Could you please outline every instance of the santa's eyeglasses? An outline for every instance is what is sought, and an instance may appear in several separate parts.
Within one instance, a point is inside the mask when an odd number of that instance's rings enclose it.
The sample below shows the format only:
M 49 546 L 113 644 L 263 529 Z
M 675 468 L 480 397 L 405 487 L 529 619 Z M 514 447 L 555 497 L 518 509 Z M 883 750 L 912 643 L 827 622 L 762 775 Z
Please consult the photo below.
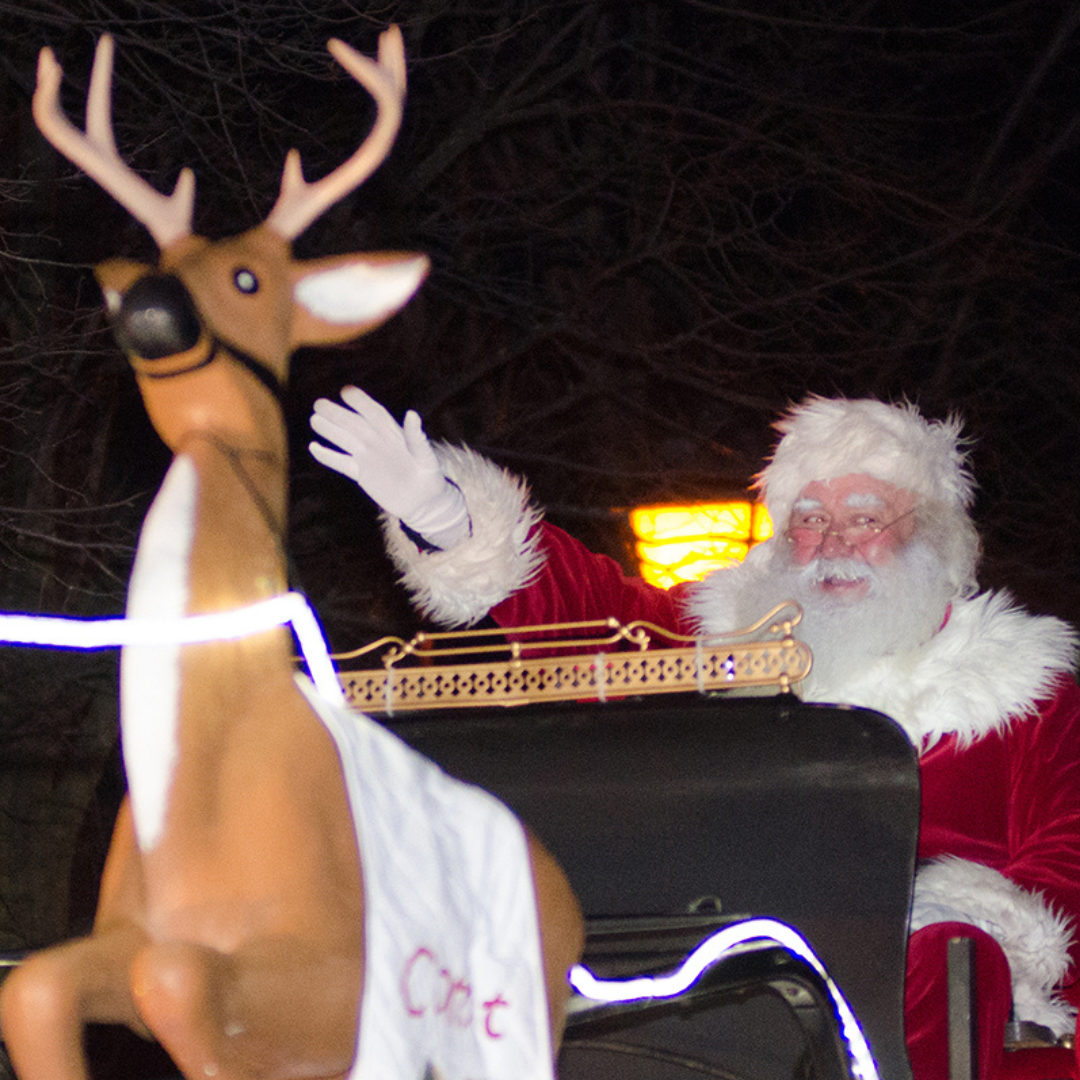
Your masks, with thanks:
M 860 511 L 838 521 L 818 510 L 811 510 L 793 515 L 785 534 L 788 541 L 799 547 L 812 549 L 820 547 L 828 536 L 837 536 L 847 548 L 857 549 L 868 543 L 914 513 L 914 508 L 886 522 L 882 522 L 879 516 L 870 511 Z

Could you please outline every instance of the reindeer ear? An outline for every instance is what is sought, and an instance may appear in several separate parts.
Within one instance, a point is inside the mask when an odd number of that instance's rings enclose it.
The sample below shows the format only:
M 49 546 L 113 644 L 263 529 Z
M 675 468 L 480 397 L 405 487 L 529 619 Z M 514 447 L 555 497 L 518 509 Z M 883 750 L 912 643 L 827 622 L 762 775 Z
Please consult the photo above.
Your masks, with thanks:
M 94 274 L 104 295 L 107 309 L 111 316 L 115 314 L 123 297 L 134 282 L 145 275 L 154 272 L 154 268 L 146 264 L 123 259 L 112 259 L 95 266 Z
M 400 253 L 378 253 L 342 256 L 293 264 L 293 291 L 295 306 L 291 338 L 293 349 L 302 345 L 339 343 L 350 340 L 385 321 L 405 304 L 426 277 L 430 265 L 426 256 Z

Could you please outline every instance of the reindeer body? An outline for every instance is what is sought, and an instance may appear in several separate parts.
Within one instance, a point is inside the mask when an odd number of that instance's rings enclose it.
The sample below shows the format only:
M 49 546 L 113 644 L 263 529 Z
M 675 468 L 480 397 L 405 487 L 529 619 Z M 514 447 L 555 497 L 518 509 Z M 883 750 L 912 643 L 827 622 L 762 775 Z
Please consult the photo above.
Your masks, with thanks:
M 120 1022 L 161 1041 L 189 1080 L 344 1076 L 355 1060 L 365 967 L 365 886 L 355 817 L 358 773 L 342 768 L 346 729 L 334 734 L 294 680 L 289 633 L 281 628 L 234 640 L 125 649 L 121 675 L 121 721 L 130 794 L 116 825 L 92 936 L 37 954 L 7 980 L 0 1001 L 5 1040 L 22 1080 L 86 1080 L 80 1029 L 87 1022 Z M 287 449 L 278 395 L 296 346 L 346 341 L 383 321 L 407 300 L 428 271 L 423 256 L 380 254 L 293 261 L 290 241 L 329 205 L 363 181 L 388 152 L 400 119 L 405 72 L 399 33 L 383 34 L 377 64 L 336 41 L 330 50 L 380 104 L 375 129 L 346 164 L 314 184 L 304 182 L 295 152 L 287 158 L 280 199 L 264 224 L 216 244 L 190 234 L 193 181 L 186 169 L 170 197 L 159 196 L 121 163 L 112 141 L 109 109 L 112 45 L 102 38 L 91 82 L 85 135 L 75 130 L 58 109 L 59 68 L 46 49 L 40 63 L 34 116 L 47 137 L 148 225 L 162 252 L 157 268 L 115 259 L 97 270 L 118 338 L 132 364 L 149 416 L 175 458 L 143 528 L 129 595 L 129 614 L 169 618 L 232 610 L 285 592 L 284 526 L 287 501 Z M 566 971 L 581 949 L 581 913 L 551 855 L 530 837 L 528 851 L 545 950 L 544 973 L 554 1040 L 560 1034 Z

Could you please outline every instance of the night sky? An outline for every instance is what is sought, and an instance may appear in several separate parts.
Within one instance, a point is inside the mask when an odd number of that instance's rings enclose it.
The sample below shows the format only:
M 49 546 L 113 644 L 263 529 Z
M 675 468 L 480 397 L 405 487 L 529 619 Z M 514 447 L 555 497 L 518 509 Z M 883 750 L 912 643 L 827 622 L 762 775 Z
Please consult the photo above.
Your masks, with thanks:
M 622 509 L 637 503 L 744 491 L 771 446 L 771 418 L 808 392 L 913 399 L 932 417 L 960 411 L 972 437 L 989 584 L 1008 584 L 1033 607 L 1080 617 L 1080 538 L 1077 250 L 1080 10 L 1069 4 L 800 3 L 732 8 L 705 2 L 336 3 L 0 2 L 4 49 L 0 114 L 0 583 L 7 606 L 88 614 L 120 611 L 137 526 L 169 459 L 146 421 L 129 372 L 108 333 L 90 266 L 110 256 L 155 257 L 147 232 L 39 140 L 28 113 L 38 48 L 51 43 L 66 68 L 65 105 L 78 118 L 96 36 L 107 29 L 118 39 L 113 118 L 122 154 L 162 191 L 190 164 L 198 178 L 196 227 L 213 238 L 255 225 L 273 204 L 286 148 L 300 147 L 309 176 L 323 173 L 352 151 L 370 122 L 370 103 L 324 52 L 334 34 L 369 52 L 391 18 L 403 25 L 411 80 L 404 127 L 389 160 L 366 186 L 315 223 L 296 245 L 303 257 L 360 249 L 421 250 L 432 256 L 432 277 L 403 314 L 353 347 L 301 352 L 293 366 L 288 411 L 294 454 L 290 544 L 295 581 L 311 594 L 338 648 L 417 626 L 380 551 L 373 507 L 345 481 L 313 465 L 305 449 L 311 400 L 356 381 L 398 413 L 417 407 L 433 436 L 466 442 L 526 476 L 553 520 L 618 558 L 627 557 Z

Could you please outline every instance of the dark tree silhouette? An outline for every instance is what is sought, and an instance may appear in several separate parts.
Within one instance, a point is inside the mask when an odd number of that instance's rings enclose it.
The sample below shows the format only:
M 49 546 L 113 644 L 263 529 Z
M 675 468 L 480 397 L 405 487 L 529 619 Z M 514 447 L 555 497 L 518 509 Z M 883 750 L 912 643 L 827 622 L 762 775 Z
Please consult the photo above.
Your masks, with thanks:
M 1077 299 L 1080 10 L 1075 5 L 996 0 L 980 5 L 800 0 L 779 14 L 700 0 L 518 0 L 514 2 L 259 0 L 203 3 L 174 0 L 0 0 L 0 246 L 0 606 L 87 614 L 119 612 L 138 525 L 168 459 L 143 417 L 130 375 L 107 333 L 89 266 L 105 256 L 152 256 L 150 239 L 110 199 L 40 142 L 28 115 L 37 49 L 51 43 L 68 72 L 63 100 L 79 116 L 95 37 L 106 30 L 118 38 L 114 123 L 123 155 L 162 190 L 189 164 L 198 176 L 196 227 L 214 237 L 257 223 L 273 203 L 286 148 L 300 147 L 309 177 L 330 169 L 357 141 L 370 105 L 324 51 L 331 34 L 369 50 L 387 21 L 402 23 L 411 67 L 406 123 L 390 160 L 363 190 L 316 224 L 297 246 L 301 256 L 365 248 L 423 249 L 434 259 L 431 279 L 405 313 L 357 347 L 301 354 L 294 365 L 289 416 L 295 451 L 291 547 L 296 571 L 339 647 L 415 626 L 380 551 L 372 508 L 343 480 L 311 464 L 304 449 L 310 401 L 354 380 L 396 409 L 419 408 L 433 436 L 465 441 L 526 475 L 554 519 L 618 557 L 625 553 L 617 509 L 640 501 L 743 490 L 768 450 L 774 413 L 807 392 L 915 398 L 931 416 L 961 411 L 975 442 L 988 582 L 1009 583 L 1034 606 L 1080 616 L 1080 385 L 1075 360 L 1080 323 Z M 29 659 L 2 653 L 0 732 L 49 761 L 112 745 L 114 657 Z

